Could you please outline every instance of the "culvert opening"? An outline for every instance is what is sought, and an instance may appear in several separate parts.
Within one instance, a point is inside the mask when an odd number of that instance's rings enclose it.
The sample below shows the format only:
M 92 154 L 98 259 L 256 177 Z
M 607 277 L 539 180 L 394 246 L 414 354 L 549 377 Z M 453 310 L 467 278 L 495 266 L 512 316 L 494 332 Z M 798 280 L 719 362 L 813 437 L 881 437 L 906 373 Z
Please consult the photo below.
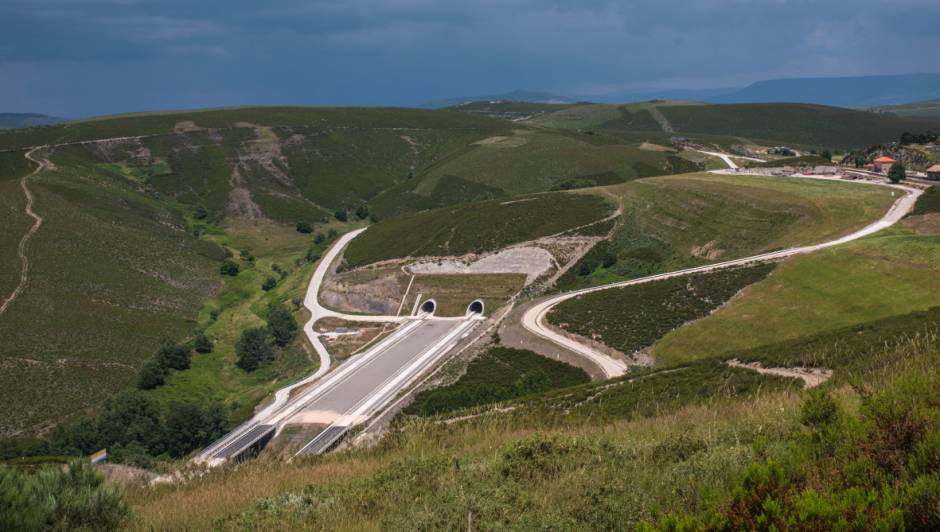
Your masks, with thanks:
M 420 308 L 420 312 L 429 314 L 433 314 L 436 308 L 436 302 L 432 299 L 430 299 L 421 304 Z
M 467 315 L 478 314 L 483 314 L 484 310 L 484 304 L 482 300 L 475 300 L 471 302 L 467 309 Z

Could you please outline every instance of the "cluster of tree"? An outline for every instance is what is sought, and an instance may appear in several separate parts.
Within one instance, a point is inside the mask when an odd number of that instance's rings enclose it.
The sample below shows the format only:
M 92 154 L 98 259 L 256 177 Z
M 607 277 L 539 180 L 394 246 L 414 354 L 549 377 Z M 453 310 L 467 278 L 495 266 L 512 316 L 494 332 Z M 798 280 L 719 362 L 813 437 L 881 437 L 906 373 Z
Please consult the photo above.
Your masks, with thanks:
M 929 144 L 938 140 L 938 133 L 931 131 L 917 134 L 906 132 L 902 133 L 900 140 L 900 144 L 904 145 L 915 144 Z
M 188 347 L 169 341 L 164 341 L 155 354 L 142 366 L 138 380 L 138 387 L 145 390 L 152 389 L 162 385 L 171 370 L 184 370 L 189 368 L 191 363 L 191 352 Z M 202 334 L 198 347 L 212 351 L 211 342 Z
M 6 440 L 0 447 L 0 459 L 28 456 L 73 456 L 86 455 L 106 448 L 111 461 L 146 467 L 152 466 L 155 457 L 179 458 L 209 444 L 225 433 L 228 425 L 228 413 L 221 403 L 213 402 L 204 406 L 187 402 L 174 402 L 169 404 L 164 412 L 159 403 L 140 391 L 128 390 L 111 397 L 95 417 L 87 417 L 56 428 L 46 439 L 26 440 Z
M 113 530 L 119 528 L 131 515 L 130 507 L 121 492 L 114 486 L 105 483 L 100 472 L 86 460 L 73 460 L 65 467 L 50 466 L 31 472 L 0 465 L 0 530 Z
M 375 217 L 371 213 L 369 206 L 363 202 L 357 206 L 354 212 L 356 216 L 359 220 L 364 220 L 371 217 L 374 221 L 376 221 Z M 341 222 L 347 222 L 349 218 L 349 212 L 345 209 L 339 209 L 334 212 L 334 218 Z
M 311 224 L 305 221 L 298 221 L 295 226 L 297 233 L 308 234 L 314 230 Z
M 251 372 L 270 363 L 276 358 L 277 349 L 285 347 L 293 340 L 299 330 L 299 326 L 292 314 L 282 303 L 269 306 L 266 326 L 247 329 L 243 331 L 236 345 L 237 365 L 245 371 Z
M 600 262 L 591 257 L 587 257 L 582 261 L 578 270 L 578 275 L 583 277 L 591 274 L 601 265 L 606 269 L 616 265 L 618 258 L 614 253 L 608 251 L 603 254 Z
M 314 245 L 307 251 L 306 260 L 309 262 L 315 262 L 320 259 L 323 251 L 327 245 L 335 240 L 338 236 L 338 232 L 334 229 L 330 229 L 327 233 L 319 232 L 314 236 Z

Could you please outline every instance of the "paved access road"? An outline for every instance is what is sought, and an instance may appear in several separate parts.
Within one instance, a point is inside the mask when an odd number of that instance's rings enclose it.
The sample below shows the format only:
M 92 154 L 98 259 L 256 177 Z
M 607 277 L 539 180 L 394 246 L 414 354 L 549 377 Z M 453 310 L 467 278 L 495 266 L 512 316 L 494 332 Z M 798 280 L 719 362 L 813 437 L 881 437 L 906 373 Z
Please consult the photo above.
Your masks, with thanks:
M 525 329 L 556 344 L 584 357 L 596 364 L 608 378 L 618 377 L 626 373 L 627 367 L 624 361 L 616 359 L 553 330 L 546 323 L 546 317 L 552 308 L 566 300 L 597 291 L 651 282 L 694 273 L 708 272 L 730 267 L 754 263 L 774 261 L 794 255 L 808 253 L 852 241 L 873 234 L 894 224 L 906 215 L 914 206 L 922 190 L 905 186 L 861 181 L 843 181 L 836 178 L 814 177 L 794 177 L 794 179 L 807 178 L 833 180 L 844 182 L 890 187 L 902 193 L 885 215 L 879 220 L 855 232 L 831 241 L 813 245 L 798 247 L 687 269 L 573 291 L 549 298 L 534 305 L 522 315 L 522 324 Z

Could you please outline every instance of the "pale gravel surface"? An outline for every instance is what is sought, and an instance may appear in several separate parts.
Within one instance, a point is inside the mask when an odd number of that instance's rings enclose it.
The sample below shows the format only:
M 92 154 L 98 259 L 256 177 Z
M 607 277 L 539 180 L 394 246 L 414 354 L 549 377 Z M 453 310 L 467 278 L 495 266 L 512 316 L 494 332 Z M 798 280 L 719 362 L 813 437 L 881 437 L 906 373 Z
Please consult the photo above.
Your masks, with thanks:
M 538 247 L 527 246 L 506 249 L 479 257 L 453 258 L 417 262 L 405 267 L 406 271 L 413 274 L 490 274 L 519 273 L 526 274 L 526 284 L 530 283 L 553 267 L 553 256 L 546 250 Z

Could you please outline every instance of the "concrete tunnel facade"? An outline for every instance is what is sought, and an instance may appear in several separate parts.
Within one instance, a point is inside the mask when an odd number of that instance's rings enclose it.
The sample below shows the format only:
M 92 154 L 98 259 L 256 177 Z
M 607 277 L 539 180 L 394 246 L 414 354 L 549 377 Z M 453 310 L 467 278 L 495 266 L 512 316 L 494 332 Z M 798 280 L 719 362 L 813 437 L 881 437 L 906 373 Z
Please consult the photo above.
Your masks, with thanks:
M 476 299 L 468 305 L 466 313 L 467 315 L 478 314 L 482 315 L 484 311 L 484 304 L 482 300 Z
M 436 309 L 436 301 L 433 299 L 428 299 L 422 303 L 419 309 L 421 313 L 433 314 Z

